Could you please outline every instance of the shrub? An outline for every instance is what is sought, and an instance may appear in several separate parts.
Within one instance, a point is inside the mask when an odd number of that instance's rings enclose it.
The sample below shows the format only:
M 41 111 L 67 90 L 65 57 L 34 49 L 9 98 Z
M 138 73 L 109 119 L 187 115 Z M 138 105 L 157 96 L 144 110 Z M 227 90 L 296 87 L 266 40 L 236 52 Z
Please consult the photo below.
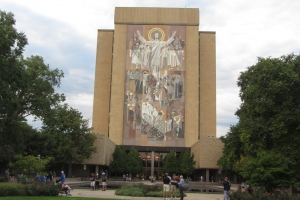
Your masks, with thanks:
M 163 193 L 162 187 L 161 186 L 153 185 L 135 184 L 131 184 L 123 186 L 121 188 L 116 190 L 115 194 L 117 195 L 130 196 L 151 197 L 162 197 Z M 177 197 L 180 197 L 179 190 L 177 190 Z M 184 196 L 186 196 L 185 193 Z
M 256 199 L 263 200 L 300 200 L 300 197 L 298 196 L 293 196 L 287 191 L 278 191 L 275 193 L 268 193 L 263 189 L 258 189 L 256 190 L 252 192 L 254 193 L 250 194 L 247 192 L 242 192 L 239 190 L 230 195 L 230 199 L 237 200 L 258 200 Z
M 60 188 L 54 185 L 39 183 L 26 184 L 14 183 L 0 183 L 0 196 L 57 196 L 60 190 Z
M 144 196 L 143 192 L 141 191 L 135 191 L 130 195 L 133 196 L 140 197 Z

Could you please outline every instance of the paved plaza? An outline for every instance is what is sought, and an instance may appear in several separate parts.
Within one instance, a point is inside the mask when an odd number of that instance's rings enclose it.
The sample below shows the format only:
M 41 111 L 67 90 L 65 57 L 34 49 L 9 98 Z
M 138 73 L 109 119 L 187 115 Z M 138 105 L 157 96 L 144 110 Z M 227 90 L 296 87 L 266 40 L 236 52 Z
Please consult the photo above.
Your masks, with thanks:
M 121 196 L 115 195 L 115 189 L 111 189 L 104 191 L 99 190 L 93 191 L 89 190 L 91 189 L 85 188 L 87 189 L 74 189 L 71 193 L 73 197 L 81 197 L 100 198 L 106 198 L 119 199 L 136 200 L 140 199 L 147 200 L 155 200 L 164 199 L 161 197 L 137 197 Z M 221 200 L 223 199 L 223 195 L 220 193 L 216 194 L 212 193 L 213 194 L 205 193 L 185 193 L 188 195 L 183 199 L 186 200 Z M 169 198 L 170 200 L 172 199 L 170 198 Z
M 136 200 L 140 199 L 147 200 L 156 200 L 165 199 L 162 197 L 141 197 L 121 196 L 115 195 L 115 193 L 116 189 L 110 188 L 109 188 L 105 191 L 100 190 L 91 191 L 89 185 L 90 181 L 78 181 L 78 179 L 74 178 L 67 178 L 66 183 L 75 188 L 73 191 L 71 191 L 72 196 L 77 197 L 103 198 L 119 199 Z M 187 196 L 183 199 L 186 200 L 223 200 L 223 196 L 222 192 L 215 192 L 217 193 L 211 192 L 202 192 L 204 193 L 196 192 L 187 192 L 186 194 Z M 134 181 L 129 183 L 128 182 L 120 181 L 109 181 L 110 184 L 119 185 L 124 185 L 136 183 L 142 183 L 148 185 L 152 184 L 149 181 L 137 182 Z M 232 184 L 231 188 L 233 191 L 237 190 L 238 185 L 236 184 Z M 223 186 L 221 184 L 217 185 L 216 184 L 215 187 L 219 187 L 222 191 Z M 157 181 L 157 184 L 162 186 L 162 182 Z M 177 198 L 178 200 L 181 198 Z

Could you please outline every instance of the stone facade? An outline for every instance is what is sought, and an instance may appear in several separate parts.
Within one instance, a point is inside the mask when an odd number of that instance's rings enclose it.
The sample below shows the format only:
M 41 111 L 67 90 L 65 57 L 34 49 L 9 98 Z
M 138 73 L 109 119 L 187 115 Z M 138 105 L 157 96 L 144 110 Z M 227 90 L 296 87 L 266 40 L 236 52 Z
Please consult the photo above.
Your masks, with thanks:
M 155 27 L 165 31 L 166 37 L 171 35 L 166 31 L 174 26 L 180 26 L 184 27 L 185 33 L 184 63 L 186 68 L 179 73 L 184 73 L 184 102 L 182 106 L 184 113 L 184 118 L 180 122 L 184 121 L 184 138 L 183 147 L 190 147 L 195 156 L 196 164 L 196 169 L 218 169 L 216 161 L 220 158 L 222 151 L 222 142 L 216 138 L 216 36 L 215 32 L 209 32 L 199 31 L 199 9 L 191 8 L 133 8 L 129 7 L 125 8 L 117 7 L 115 10 L 115 26 L 114 30 L 98 30 L 97 52 L 96 63 L 93 117 L 93 124 L 94 132 L 99 134 L 97 142 L 98 152 L 89 160 L 84 162 L 87 164 L 102 165 L 108 165 L 110 161 L 115 145 L 123 145 L 124 127 L 126 113 L 124 107 L 127 103 L 125 90 L 127 77 L 126 66 L 126 61 L 128 64 L 128 29 L 129 25 L 141 25 L 145 33 L 143 36 L 146 37 L 148 31 Z M 130 133 L 135 132 L 137 128 L 133 129 Z M 156 146 L 163 146 L 166 142 Z M 152 148 L 148 145 L 147 150 Z M 141 135 L 141 140 L 145 137 Z M 175 148 L 177 143 L 173 143 Z M 157 79 L 162 76 L 158 75 Z
M 89 165 L 102 165 L 107 166 L 110 164 L 112 156 L 113 153 L 116 145 L 115 144 L 115 143 L 110 140 L 107 136 L 100 134 L 96 134 L 97 138 L 95 144 L 94 142 L 95 147 L 96 145 L 97 151 L 96 153 L 92 155 L 91 159 L 87 160 L 84 161 L 84 164 Z

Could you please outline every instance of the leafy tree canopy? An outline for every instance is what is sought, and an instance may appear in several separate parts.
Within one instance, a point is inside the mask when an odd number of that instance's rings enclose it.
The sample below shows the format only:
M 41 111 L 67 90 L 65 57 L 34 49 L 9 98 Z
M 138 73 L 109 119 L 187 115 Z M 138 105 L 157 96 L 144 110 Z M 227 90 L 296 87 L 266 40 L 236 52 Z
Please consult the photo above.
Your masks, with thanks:
M 27 44 L 27 39 L 24 33 L 18 32 L 14 26 L 15 22 L 14 16 L 11 12 L 7 13 L 0 10 L 0 64 L 1 68 L 0 77 L 0 162 L 8 159 L 7 154 L 11 158 L 20 151 L 20 145 L 24 146 L 24 142 L 21 137 L 24 126 L 20 122 L 25 121 L 27 116 L 31 115 L 37 118 L 43 119 L 47 117 L 55 105 L 65 100 L 64 95 L 56 93 L 54 88 L 60 86 L 60 80 L 63 76 L 63 72 L 57 69 L 51 70 L 48 65 L 45 64 L 43 58 L 39 56 L 33 56 L 23 59 L 23 53 L 24 49 Z
M 188 178 L 188 175 L 193 173 L 195 169 L 196 160 L 195 162 L 194 159 L 194 155 L 192 154 L 190 149 L 188 149 L 181 153 L 180 153 L 178 161 L 179 165 L 179 169 L 180 173 L 187 175 Z
M 17 155 L 15 156 L 14 157 L 13 162 L 11 162 L 9 163 L 9 167 L 12 169 L 13 173 L 22 174 L 26 174 L 29 178 L 29 176 L 33 176 L 36 172 L 39 172 L 39 174 L 46 174 L 46 167 L 49 162 L 50 162 L 51 158 L 49 157 L 40 157 L 29 155 L 27 156 Z
M 222 168 L 231 169 L 236 172 L 243 171 L 241 174 L 245 175 L 244 168 L 248 165 L 239 165 L 244 162 L 242 159 L 248 160 L 255 162 L 253 159 L 257 159 L 257 164 L 262 163 L 258 161 L 264 157 L 260 152 L 268 152 L 274 155 L 278 154 L 287 159 L 289 159 L 289 163 L 296 163 L 293 165 L 288 165 L 288 170 L 295 177 L 300 178 L 296 171 L 300 166 L 300 150 L 298 147 L 300 143 L 300 122 L 299 118 L 300 108 L 300 55 L 289 54 L 278 58 L 258 58 L 258 61 L 255 65 L 248 67 L 246 71 L 241 73 L 237 83 L 240 88 L 240 96 L 242 103 L 236 113 L 239 119 L 237 125 L 231 127 L 227 135 L 221 139 L 224 143 L 223 155 L 218 163 Z M 254 184 L 253 180 L 260 181 L 251 177 L 251 184 Z M 290 180 L 289 184 L 293 185 L 294 181 Z M 272 168 L 265 168 L 270 171 Z M 256 185 L 261 184 L 256 181 Z
M 142 162 L 138 151 L 134 148 L 133 147 L 127 155 L 126 160 L 126 170 L 131 173 L 134 174 L 140 173 L 142 170 Z
M 171 150 L 165 157 L 164 160 L 163 166 L 163 170 L 165 173 L 174 174 L 178 173 L 179 171 L 179 165 L 175 152 Z
M 113 158 L 109 166 L 109 169 L 114 173 L 125 173 L 126 171 L 126 164 L 125 166 L 126 160 L 126 156 L 127 156 L 125 151 L 122 146 L 116 146 L 116 147 L 113 154 L 112 155 Z
M 248 179 L 247 183 L 253 186 L 262 187 L 266 188 L 267 191 L 271 192 L 277 189 L 289 188 L 291 186 L 296 186 L 297 180 L 292 170 L 289 170 L 294 167 L 295 163 L 288 158 L 279 153 L 275 153 L 271 151 L 263 151 L 258 153 L 257 157 L 248 157 L 245 161 L 244 166 L 241 170 L 241 175 Z
M 88 159 L 91 157 L 92 153 L 96 152 L 96 147 L 93 145 L 96 139 L 96 135 L 92 133 L 92 130 L 89 126 L 89 121 L 83 118 L 81 114 L 78 110 L 74 109 L 66 104 L 62 105 L 59 105 L 52 109 L 51 114 L 51 118 L 50 116 L 43 120 L 42 133 L 45 134 L 46 139 L 43 150 L 44 155 L 48 155 L 55 158 L 55 162 L 65 164 L 78 163 L 82 163 L 84 159 Z

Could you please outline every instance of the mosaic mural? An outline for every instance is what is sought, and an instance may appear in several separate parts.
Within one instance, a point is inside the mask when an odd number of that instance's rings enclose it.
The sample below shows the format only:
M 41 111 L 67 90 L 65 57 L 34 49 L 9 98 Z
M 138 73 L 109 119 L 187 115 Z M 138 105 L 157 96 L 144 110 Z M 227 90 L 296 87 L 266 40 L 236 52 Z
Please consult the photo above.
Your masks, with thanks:
M 149 25 L 127 25 L 127 38 L 125 92 L 123 134 L 123 145 L 150 146 L 184 146 L 184 117 L 185 69 L 185 26 Z

